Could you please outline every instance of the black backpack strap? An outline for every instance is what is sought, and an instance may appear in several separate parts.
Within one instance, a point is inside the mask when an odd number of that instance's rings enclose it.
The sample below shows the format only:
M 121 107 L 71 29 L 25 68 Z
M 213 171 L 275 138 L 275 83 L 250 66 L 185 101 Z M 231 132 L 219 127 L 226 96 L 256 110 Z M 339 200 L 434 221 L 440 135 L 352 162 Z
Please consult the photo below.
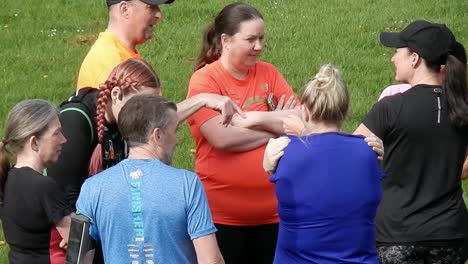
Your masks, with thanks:
M 97 90 L 93 88 L 83 88 L 78 91 L 71 96 L 70 96 L 68 100 L 64 102 L 60 105 L 60 113 L 71 111 L 75 111 L 80 113 L 87 121 L 89 125 L 91 138 L 90 144 L 92 145 L 96 137 L 95 132 L 93 120 L 91 116 L 92 112 L 91 110 L 96 103 Z
M 79 108 L 75 107 L 70 107 L 59 110 L 61 111 L 59 112 L 62 113 L 70 111 L 75 111 L 80 113 L 84 116 L 88 123 L 90 128 L 90 133 L 91 137 L 90 144 L 93 144 L 94 140 L 94 130 L 91 118 L 89 116 L 85 111 Z

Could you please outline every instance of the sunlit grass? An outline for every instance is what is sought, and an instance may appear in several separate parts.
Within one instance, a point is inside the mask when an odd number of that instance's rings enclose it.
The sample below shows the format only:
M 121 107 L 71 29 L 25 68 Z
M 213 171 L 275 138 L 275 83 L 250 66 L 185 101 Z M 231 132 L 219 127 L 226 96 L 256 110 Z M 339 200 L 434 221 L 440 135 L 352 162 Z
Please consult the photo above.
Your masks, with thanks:
M 393 51 L 381 46 L 378 41 L 379 32 L 387 30 L 399 30 L 411 21 L 417 19 L 425 19 L 450 25 L 461 44 L 468 45 L 468 26 L 467 21 L 468 0 L 445 0 L 437 1 L 417 0 L 413 1 L 399 0 L 331 0 L 325 1 L 307 0 L 254 0 L 248 2 L 258 8 L 265 18 L 267 47 L 261 59 L 275 64 L 296 91 L 316 72 L 321 64 L 334 63 L 341 67 L 352 96 L 352 112 L 343 129 L 349 132 L 355 129 L 363 116 L 370 108 L 384 87 L 393 83 L 393 67 L 389 61 Z M 105 29 L 107 17 L 105 1 L 78 0 L 74 1 L 50 0 L 3 1 L 0 18 L 0 121 L 1 126 L 9 109 L 18 101 L 28 98 L 44 98 L 59 104 L 74 91 L 79 67 L 96 34 Z M 139 48 L 142 55 L 152 64 L 162 80 L 164 96 L 178 102 L 185 98 L 187 85 L 191 72 L 191 61 L 198 52 L 201 32 L 223 6 L 232 2 L 224 0 L 185 1 L 179 0 L 171 5 L 163 6 L 164 20 L 155 28 L 155 38 Z M 175 156 L 175 166 L 193 170 L 194 158 L 194 142 L 185 123 L 178 133 L 179 144 Z M 4 246 L 0 246 L 0 263 L 6 263 L 6 251 Z M 463 185 L 468 189 L 468 182 Z

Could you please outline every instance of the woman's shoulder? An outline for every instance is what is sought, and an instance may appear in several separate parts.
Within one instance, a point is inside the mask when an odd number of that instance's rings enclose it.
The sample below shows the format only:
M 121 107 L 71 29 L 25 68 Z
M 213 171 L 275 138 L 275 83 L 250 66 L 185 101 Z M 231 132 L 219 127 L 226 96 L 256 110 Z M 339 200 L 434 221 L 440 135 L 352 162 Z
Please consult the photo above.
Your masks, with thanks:
M 30 167 L 25 166 L 23 167 L 14 167 L 9 170 L 9 176 L 11 175 L 17 177 L 23 177 L 27 178 L 32 177 L 42 176 L 41 174 L 34 170 Z
M 192 77 L 193 75 L 208 74 L 214 72 L 219 71 L 222 66 L 219 60 L 217 60 L 213 62 L 205 65 L 201 68 L 192 73 Z
M 14 184 L 26 185 L 30 185 L 35 186 L 35 190 L 42 190 L 50 187 L 54 188 L 57 186 L 54 180 L 51 178 L 43 175 L 29 167 L 22 167 L 18 168 L 14 167 L 9 171 L 8 180 L 9 181 Z
M 277 67 L 272 64 L 268 62 L 262 61 L 258 61 L 255 65 L 256 68 L 261 70 L 278 71 Z
M 209 80 L 216 79 L 222 77 L 224 73 L 222 66 L 219 61 L 215 61 L 215 62 L 206 65 L 192 73 L 190 80 L 189 85 L 195 83 L 203 83 Z

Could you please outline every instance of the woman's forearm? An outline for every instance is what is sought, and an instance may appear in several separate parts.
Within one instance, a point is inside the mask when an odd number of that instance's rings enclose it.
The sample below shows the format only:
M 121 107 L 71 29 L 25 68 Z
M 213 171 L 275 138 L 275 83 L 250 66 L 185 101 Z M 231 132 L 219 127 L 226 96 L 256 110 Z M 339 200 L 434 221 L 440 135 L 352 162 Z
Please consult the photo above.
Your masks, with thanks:
M 177 103 L 177 114 L 179 119 L 179 123 L 183 122 L 184 121 L 189 117 L 199 110 L 200 108 L 204 107 L 204 104 L 198 95 L 194 96 L 186 99 L 179 103 Z
M 291 110 L 273 111 L 266 112 L 262 111 L 258 111 L 246 112 L 247 118 L 243 119 L 238 118 L 233 121 L 234 125 L 247 128 L 268 132 L 278 136 L 285 134 L 284 130 L 283 121 L 285 118 L 291 115 L 296 115 L 300 117 L 300 111 L 295 109 L 289 109 Z
M 218 149 L 226 151 L 239 152 L 251 150 L 266 144 L 270 138 L 276 137 L 276 135 L 272 133 L 253 129 L 234 126 L 223 127 L 220 123 L 221 116 L 216 116 L 207 121 L 200 127 L 200 131 L 211 145 Z

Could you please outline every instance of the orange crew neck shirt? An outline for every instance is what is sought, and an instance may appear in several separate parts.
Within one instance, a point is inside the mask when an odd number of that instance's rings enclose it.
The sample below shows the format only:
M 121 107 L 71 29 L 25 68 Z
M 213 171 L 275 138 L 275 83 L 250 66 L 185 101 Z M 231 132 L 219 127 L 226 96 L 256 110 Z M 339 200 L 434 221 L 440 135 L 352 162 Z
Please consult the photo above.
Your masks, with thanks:
M 273 184 L 269 182 L 269 177 L 262 168 L 262 162 L 265 145 L 245 152 L 230 152 L 217 149 L 210 144 L 204 137 L 199 128 L 202 124 L 220 113 L 209 109 L 203 108 L 187 120 L 196 144 L 196 161 L 195 170 L 201 180 L 206 191 L 214 222 L 220 224 L 239 226 L 247 226 L 278 223 L 277 202 Z M 218 60 L 202 68 L 194 73 L 189 84 L 188 97 L 201 93 L 213 93 L 228 96 L 234 101 L 245 111 L 268 111 L 267 98 L 270 93 L 274 93 L 277 99 L 286 93 L 287 98 L 294 96 L 294 92 L 280 73 L 273 65 L 263 62 L 259 62 L 250 70 L 246 80 L 237 80 L 229 74 Z

